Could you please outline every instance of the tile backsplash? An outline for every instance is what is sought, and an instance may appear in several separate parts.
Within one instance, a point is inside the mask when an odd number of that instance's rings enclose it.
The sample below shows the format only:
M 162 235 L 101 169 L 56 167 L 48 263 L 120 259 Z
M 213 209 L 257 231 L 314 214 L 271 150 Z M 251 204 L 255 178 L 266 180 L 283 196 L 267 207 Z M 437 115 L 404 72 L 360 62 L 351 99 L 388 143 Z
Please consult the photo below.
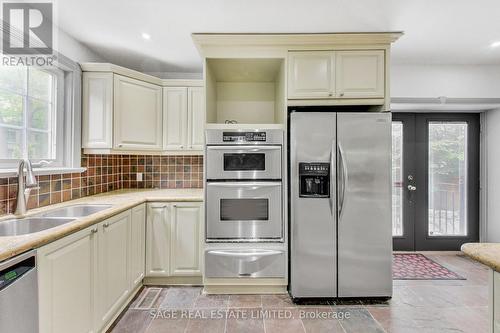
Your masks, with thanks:
M 88 168 L 84 173 L 61 174 L 42 176 L 37 176 L 40 188 L 32 190 L 28 202 L 28 209 L 50 205 L 82 197 L 125 188 L 203 188 L 203 156 L 159 156 L 137 155 L 82 155 L 82 167 Z M 17 185 L 17 176 L 8 178 L 0 178 L 0 215 L 13 213 L 16 207 Z M 136 181 L 136 173 L 142 173 L 143 181 Z

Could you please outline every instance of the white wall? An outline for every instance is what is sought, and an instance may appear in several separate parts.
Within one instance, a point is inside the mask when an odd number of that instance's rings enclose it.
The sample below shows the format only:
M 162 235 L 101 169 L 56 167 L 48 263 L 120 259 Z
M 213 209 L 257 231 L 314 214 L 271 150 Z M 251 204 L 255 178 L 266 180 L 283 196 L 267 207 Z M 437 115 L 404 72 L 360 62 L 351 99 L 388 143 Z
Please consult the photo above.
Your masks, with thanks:
M 58 52 L 76 62 L 105 62 L 107 61 L 84 45 L 76 40 L 71 36 L 59 29 L 57 33 L 57 50 Z
M 500 98 L 500 66 L 472 65 L 391 65 L 391 97 L 396 98 L 426 98 L 444 96 L 451 98 Z
M 484 185 L 486 192 L 486 216 L 485 216 L 487 223 L 485 240 L 491 242 L 500 242 L 500 109 L 486 111 L 486 122 L 484 131 L 486 140 L 485 154 L 486 172 L 486 181 Z

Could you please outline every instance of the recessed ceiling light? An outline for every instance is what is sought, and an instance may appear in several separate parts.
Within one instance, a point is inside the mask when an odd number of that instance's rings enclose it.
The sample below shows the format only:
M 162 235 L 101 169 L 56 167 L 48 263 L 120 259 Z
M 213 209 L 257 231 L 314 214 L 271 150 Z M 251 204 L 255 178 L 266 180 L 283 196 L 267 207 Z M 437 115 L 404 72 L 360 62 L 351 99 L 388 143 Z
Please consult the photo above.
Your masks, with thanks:
M 151 38 L 151 36 L 147 33 L 142 33 L 142 38 L 146 40 L 150 40 Z
M 490 46 L 493 48 L 500 47 L 500 41 L 497 41 L 493 42 Z

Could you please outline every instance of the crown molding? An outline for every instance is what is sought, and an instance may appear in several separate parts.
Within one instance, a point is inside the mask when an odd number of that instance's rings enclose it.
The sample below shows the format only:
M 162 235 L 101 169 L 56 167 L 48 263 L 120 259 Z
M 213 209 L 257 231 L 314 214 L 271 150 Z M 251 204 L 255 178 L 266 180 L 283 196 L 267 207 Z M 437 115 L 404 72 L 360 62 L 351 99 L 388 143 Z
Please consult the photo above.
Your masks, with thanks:
M 257 46 L 262 47 L 280 47 L 290 49 L 308 48 L 312 46 L 316 46 L 321 48 L 328 47 L 356 45 L 389 45 L 394 42 L 402 36 L 404 32 L 362 32 L 350 33 L 323 33 L 285 34 L 263 34 L 249 33 L 245 34 L 237 33 L 193 33 L 192 38 L 199 51 L 203 54 L 203 49 L 205 48 L 226 46 L 235 47 Z
M 93 63 L 80 63 L 81 71 L 88 72 L 108 72 L 124 76 L 157 85 L 165 87 L 173 87 L 177 86 L 188 87 L 203 87 L 203 80 L 199 79 L 162 79 L 152 75 L 147 74 L 134 70 L 124 67 L 120 66 L 110 63 Z

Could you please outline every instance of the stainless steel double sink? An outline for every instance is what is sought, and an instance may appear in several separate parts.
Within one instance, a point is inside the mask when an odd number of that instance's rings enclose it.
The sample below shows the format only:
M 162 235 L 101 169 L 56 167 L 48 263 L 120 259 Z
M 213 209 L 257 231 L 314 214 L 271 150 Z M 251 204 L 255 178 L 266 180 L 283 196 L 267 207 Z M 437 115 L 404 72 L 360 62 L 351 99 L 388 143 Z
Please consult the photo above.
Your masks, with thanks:
M 101 204 L 79 204 L 56 209 L 30 217 L 18 219 L 11 219 L 0 222 L 0 236 L 13 236 L 24 235 L 42 231 L 49 229 L 71 222 L 78 218 L 85 217 L 101 211 L 111 207 L 113 205 Z

